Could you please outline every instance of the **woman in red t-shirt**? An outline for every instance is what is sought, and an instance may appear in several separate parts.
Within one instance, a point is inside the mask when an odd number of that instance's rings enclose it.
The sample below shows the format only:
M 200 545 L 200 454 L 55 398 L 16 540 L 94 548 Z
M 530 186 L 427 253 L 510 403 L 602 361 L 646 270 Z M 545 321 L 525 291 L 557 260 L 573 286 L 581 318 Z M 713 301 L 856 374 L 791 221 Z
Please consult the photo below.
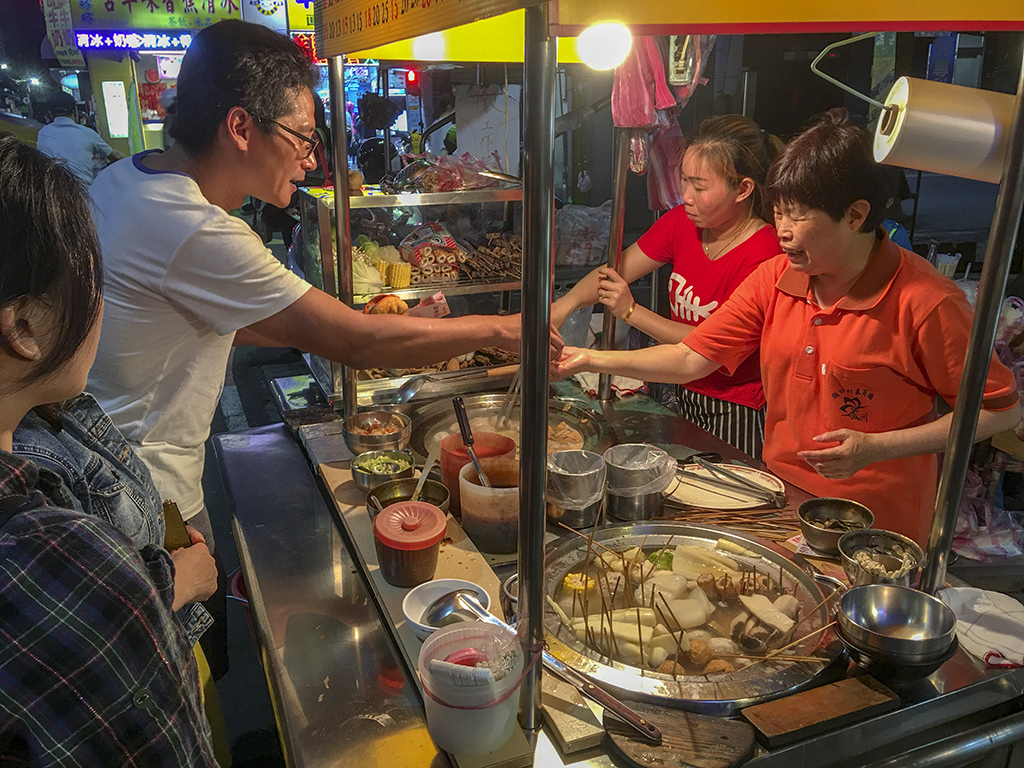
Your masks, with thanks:
M 622 254 L 621 271 L 599 266 L 552 305 L 552 323 L 559 327 L 576 308 L 599 302 L 620 319 L 662 343 L 677 343 L 719 307 L 760 263 L 781 253 L 775 229 L 768 223 L 762 191 L 766 173 L 779 148 L 777 142 L 746 117 L 725 114 L 704 120 L 688 147 L 682 160 L 683 204 L 667 213 Z M 752 354 L 731 377 L 720 370 L 687 385 L 680 395 L 680 411 L 686 418 L 754 457 L 760 458 L 764 439 L 764 397 L 761 385 L 758 354 Z M 671 319 L 636 304 L 627 285 L 668 262 L 673 264 L 669 285 Z

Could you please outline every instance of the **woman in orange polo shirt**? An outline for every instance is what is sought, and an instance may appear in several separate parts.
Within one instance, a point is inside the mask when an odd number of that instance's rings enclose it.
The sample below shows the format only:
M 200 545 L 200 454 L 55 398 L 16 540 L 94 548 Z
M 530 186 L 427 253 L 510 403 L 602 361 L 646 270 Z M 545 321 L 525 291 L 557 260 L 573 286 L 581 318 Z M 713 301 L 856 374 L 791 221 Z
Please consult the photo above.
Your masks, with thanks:
M 935 417 L 938 397 L 952 404 L 957 396 L 973 313 L 962 291 L 921 257 L 892 243 L 880 228 L 887 188 L 872 157 L 870 136 L 849 122 L 846 110 L 833 110 L 787 145 L 768 174 L 768 187 L 783 253 L 760 266 L 720 309 L 678 344 L 625 352 L 566 349 L 555 366 L 559 378 L 581 371 L 617 373 L 644 379 L 684 383 L 720 368 L 731 371 L 758 349 L 767 407 L 764 461 L 775 474 L 816 495 L 851 498 L 874 511 L 879 527 L 903 533 L 925 544 L 934 506 L 937 481 L 937 453 L 945 448 L 952 416 Z M 1013 375 L 992 356 L 976 437 L 980 441 L 1014 426 L 1019 418 Z
M 620 272 L 605 266 L 595 269 L 552 305 L 552 324 L 559 328 L 573 310 L 598 302 L 617 317 L 662 343 L 677 343 L 707 319 L 760 264 L 778 254 L 780 246 L 774 228 L 765 220 L 771 216 L 762 190 L 767 171 L 782 143 L 765 133 L 750 119 L 739 115 L 720 115 L 704 120 L 687 148 L 680 167 L 683 183 L 682 205 L 667 212 L 623 253 Z M 680 396 L 680 412 L 689 420 L 749 454 L 760 459 L 764 441 L 765 411 L 757 355 L 753 354 L 730 376 L 718 371 L 689 383 Z M 627 285 L 666 263 L 672 263 L 669 291 L 671 319 L 637 305 Z

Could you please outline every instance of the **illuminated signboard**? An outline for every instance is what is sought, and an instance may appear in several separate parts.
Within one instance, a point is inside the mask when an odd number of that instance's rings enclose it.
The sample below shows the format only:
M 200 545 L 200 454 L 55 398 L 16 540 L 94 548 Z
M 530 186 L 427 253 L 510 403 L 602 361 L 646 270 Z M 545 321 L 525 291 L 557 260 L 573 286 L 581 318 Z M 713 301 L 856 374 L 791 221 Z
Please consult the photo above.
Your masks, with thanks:
M 105 49 L 186 50 L 192 42 L 193 34 L 189 33 L 168 33 L 164 32 L 150 33 L 98 31 L 76 32 L 75 37 L 77 45 L 80 49 Z
M 240 0 L 78 0 L 70 4 L 75 32 L 98 29 L 139 30 L 158 30 L 173 31 L 204 28 L 224 19 L 242 19 Z

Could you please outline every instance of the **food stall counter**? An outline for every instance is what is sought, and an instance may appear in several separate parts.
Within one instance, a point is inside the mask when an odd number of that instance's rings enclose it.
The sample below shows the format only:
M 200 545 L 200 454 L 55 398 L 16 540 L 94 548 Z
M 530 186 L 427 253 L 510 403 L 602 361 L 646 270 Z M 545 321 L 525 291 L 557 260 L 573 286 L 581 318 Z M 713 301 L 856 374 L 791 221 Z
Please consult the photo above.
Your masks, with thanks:
M 306 451 L 283 424 L 216 436 L 214 442 L 232 507 L 233 526 L 284 752 L 290 766 L 338 765 L 439 766 L 458 764 L 434 747 L 427 733 L 422 706 L 383 610 L 376 605 L 345 536 L 309 461 L 338 452 L 339 435 L 328 432 L 306 439 Z M 753 766 L 866 766 L 951 736 L 973 745 L 991 743 L 996 730 L 1020 737 L 1020 713 L 1024 699 L 1024 669 L 990 670 L 961 651 L 931 677 L 900 689 L 900 708 L 851 725 L 838 724 L 822 734 L 774 750 L 759 746 L 747 764 Z M 603 409 L 618 442 L 641 440 L 721 453 L 725 458 L 744 458 L 738 452 L 683 419 L 668 415 L 650 399 Z M 612 766 L 622 764 L 601 746 L 565 756 L 546 732 L 539 733 L 534 746 L 534 765 Z M 1013 765 L 1012 747 L 1005 746 L 988 765 Z M 852 665 L 845 675 L 856 675 L 859 670 Z M 965 747 L 957 741 L 954 752 Z

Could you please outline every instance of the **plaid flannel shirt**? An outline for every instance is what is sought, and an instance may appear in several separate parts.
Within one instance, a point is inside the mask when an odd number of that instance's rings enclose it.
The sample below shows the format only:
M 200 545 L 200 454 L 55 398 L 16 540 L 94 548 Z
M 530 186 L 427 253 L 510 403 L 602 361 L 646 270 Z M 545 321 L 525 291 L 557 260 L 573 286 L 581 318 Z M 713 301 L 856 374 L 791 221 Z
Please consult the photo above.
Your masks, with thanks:
M 0 766 L 59 766 L 63 768 L 216 766 L 208 723 L 202 707 L 194 655 L 172 612 L 173 568 L 167 552 L 150 544 L 139 553 L 124 536 L 99 519 L 50 505 L 37 466 L 0 450 L 0 500 L 16 495 L 29 498 L 0 530 Z

